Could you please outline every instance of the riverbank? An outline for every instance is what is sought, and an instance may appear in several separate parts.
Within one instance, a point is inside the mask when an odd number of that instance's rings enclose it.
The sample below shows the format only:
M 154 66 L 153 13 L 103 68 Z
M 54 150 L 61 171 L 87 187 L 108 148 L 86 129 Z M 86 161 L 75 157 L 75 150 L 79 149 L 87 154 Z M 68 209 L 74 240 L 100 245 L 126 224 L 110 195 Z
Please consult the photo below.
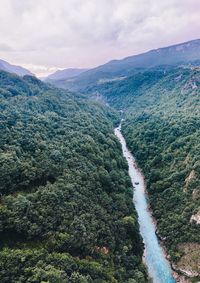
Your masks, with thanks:
M 130 175 L 134 191 L 134 196 L 133 201 L 138 214 L 138 219 L 140 227 L 140 232 L 142 236 L 144 243 L 145 248 L 144 257 L 144 261 L 148 269 L 150 278 L 152 278 L 154 283 L 176 283 L 175 277 L 173 277 L 173 272 L 170 264 L 166 257 L 166 254 L 156 234 L 156 228 L 155 221 L 150 210 L 148 202 L 146 196 L 147 196 L 145 180 L 144 176 L 131 153 L 126 146 L 126 142 L 121 132 L 121 123 L 120 126 L 115 129 L 115 134 L 118 138 L 122 146 L 123 154 L 127 161 L 129 168 L 129 175 Z
M 155 233 L 159 240 L 159 243 L 162 249 L 163 249 L 164 255 L 166 259 L 169 263 L 171 267 L 172 271 L 172 274 L 175 279 L 177 283 L 192 283 L 191 279 L 185 274 L 180 270 L 176 266 L 171 260 L 164 243 L 165 241 L 159 233 L 159 231 L 157 228 L 157 221 L 155 217 L 153 215 L 153 210 L 152 210 L 148 200 L 148 192 L 146 188 L 146 183 L 144 174 L 140 168 L 138 166 L 134 158 L 133 156 L 133 162 L 132 164 L 135 170 L 142 176 L 144 184 L 144 191 L 147 202 L 147 209 L 150 215 L 152 220 L 155 227 Z M 131 155 L 131 153 L 127 148 L 127 153 L 128 151 L 130 155 L 129 158 Z M 144 252 L 144 256 L 143 257 L 145 265 L 145 258 L 144 260 L 145 254 L 145 250 Z M 117 127 L 120 131 L 121 133 L 121 127 Z M 133 184 L 133 188 L 135 189 L 136 185 Z M 121 134 L 123 137 L 122 133 Z

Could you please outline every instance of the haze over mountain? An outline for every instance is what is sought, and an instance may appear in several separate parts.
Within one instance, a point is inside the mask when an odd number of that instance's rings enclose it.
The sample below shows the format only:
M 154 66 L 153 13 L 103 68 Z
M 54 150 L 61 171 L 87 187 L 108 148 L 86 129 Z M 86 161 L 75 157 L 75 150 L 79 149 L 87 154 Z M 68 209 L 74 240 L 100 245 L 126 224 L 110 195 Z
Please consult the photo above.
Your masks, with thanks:
M 28 70 L 20 66 L 14 65 L 11 64 L 5 61 L 0 59 L 0 70 L 7 71 L 7 72 L 16 74 L 20 76 L 29 75 L 35 75 L 32 73 Z
M 139 54 L 158 47 L 162 47 L 194 39 L 199 38 L 199 22 L 200 0 L 174 0 L 168 1 L 148 0 L 112 0 L 108 1 L 90 0 L 67 0 L 69 1 L 61 0 L 57 1 L 51 0 L 34 1 L 32 0 L 2 0 L 0 12 L 0 36 L 1 40 L 0 45 L 0 58 L 4 59 L 9 62 L 14 62 L 29 69 L 35 74 L 40 77 L 45 77 L 58 69 L 62 69 L 71 67 L 76 68 L 92 68 L 101 65 L 110 60 L 123 58 L 135 54 Z M 53 65 L 56 69 L 52 70 Z
M 55 82 L 56 85 L 62 87 L 74 90 L 78 90 L 87 86 L 91 84 L 104 82 L 105 80 L 112 79 L 121 79 L 125 76 L 131 75 L 133 73 L 140 71 L 145 68 L 146 69 L 152 68 L 163 65 L 168 66 L 174 66 L 182 64 L 196 64 L 200 57 L 200 39 L 194 40 L 178 44 L 167 47 L 148 51 L 148 52 L 137 55 L 127 57 L 121 60 L 113 60 L 105 64 L 89 70 L 83 73 L 76 77 L 73 81 L 69 80 L 60 80 Z
M 47 76 L 45 80 L 47 81 L 52 80 L 59 80 L 71 78 L 79 75 L 84 72 L 88 70 L 89 69 L 77 68 L 69 68 L 67 69 L 59 70 L 53 73 L 48 76 Z

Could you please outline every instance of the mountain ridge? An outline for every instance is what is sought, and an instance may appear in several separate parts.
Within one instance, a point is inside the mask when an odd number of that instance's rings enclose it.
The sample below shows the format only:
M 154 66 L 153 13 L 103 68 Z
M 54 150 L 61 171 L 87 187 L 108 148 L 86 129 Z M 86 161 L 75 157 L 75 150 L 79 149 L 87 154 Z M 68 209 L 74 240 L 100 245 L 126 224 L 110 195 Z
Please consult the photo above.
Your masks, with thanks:
M 90 69 L 84 68 L 68 68 L 61 70 L 57 70 L 57 71 L 47 76 L 44 80 L 47 81 L 63 79 L 66 79 L 74 77 L 79 75 L 84 72 L 88 71 Z
M 0 59 L 0 70 L 7 71 L 7 72 L 16 74 L 20 76 L 28 75 L 33 76 L 35 75 L 32 73 L 27 69 L 23 67 L 17 65 L 11 64 L 4 60 Z
M 166 66 L 170 67 L 182 64 L 182 65 L 190 63 L 199 64 L 200 52 L 200 39 L 195 39 L 195 40 L 179 43 L 178 44 L 151 50 L 141 54 L 125 57 L 124 59 L 116 60 L 109 61 L 108 63 L 101 65 L 95 68 L 89 70 L 81 74 L 76 77 L 74 77 L 73 81 L 69 80 L 61 80 L 56 82 L 57 86 L 70 89 L 75 91 L 83 89 L 92 83 L 93 84 L 98 83 L 99 80 L 118 77 L 123 76 L 128 76 L 144 69 L 150 68 L 154 68 L 160 66 Z

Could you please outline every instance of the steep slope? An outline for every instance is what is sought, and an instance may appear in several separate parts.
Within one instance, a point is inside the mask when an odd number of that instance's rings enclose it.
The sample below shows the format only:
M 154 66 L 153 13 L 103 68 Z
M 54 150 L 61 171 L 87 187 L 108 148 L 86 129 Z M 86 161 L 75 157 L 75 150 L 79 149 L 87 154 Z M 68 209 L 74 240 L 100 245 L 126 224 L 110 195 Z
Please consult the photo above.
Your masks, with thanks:
M 69 68 L 67 69 L 59 70 L 54 73 L 49 75 L 49 76 L 46 77 L 45 81 L 50 81 L 65 80 L 69 78 L 71 78 L 79 75 L 84 72 L 88 70 L 89 69 L 75 68 Z
M 79 90 L 87 87 L 92 84 L 99 83 L 103 80 L 107 79 L 111 79 L 120 80 L 125 76 L 129 76 L 130 74 L 134 74 L 143 69 L 155 68 L 157 66 L 162 65 L 171 66 L 183 64 L 194 63 L 200 60 L 200 39 L 192 41 L 154 50 L 141 54 L 128 57 L 124 59 L 120 60 L 115 60 L 111 61 L 106 64 L 90 70 L 76 77 L 73 81 L 69 80 L 62 80 L 55 82 L 58 86 L 70 89 Z
M 1 126 L 0 157 L 0 279 L 1 283 L 20 282 L 72 282 L 83 283 L 114 282 L 134 282 L 143 283 L 147 282 L 146 272 L 142 263 L 143 245 L 139 232 L 136 213 L 132 204 L 132 193 L 125 160 L 122 156 L 120 145 L 113 133 L 113 125 L 118 122 L 118 115 L 110 109 L 88 100 L 81 96 L 47 86 L 35 78 L 27 76 L 23 79 L 11 74 L 0 72 L 0 120 Z
M 33 75 L 30 71 L 24 68 L 19 66 L 13 65 L 5 61 L 0 59 L 0 70 L 7 71 L 7 72 L 16 74 L 20 76 L 29 75 Z
M 200 248 L 200 224 L 199 220 L 200 204 L 200 147 L 199 143 L 200 137 L 200 68 L 174 68 L 176 69 L 166 71 L 160 70 L 143 72 L 119 82 L 113 82 L 102 84 L 90 89 L 91 93 L 100 94 L 112 105 L 125 111 L 125 120 L 122 126 L 122 129 L 129 146 L 143 170 L 147 181 L 147 188 L 150 198 L 150 203 L 157 222 L 159 235 L 163 240 L 174 263 L 174 268 L 189 276 L 197 279 L 191 282 L 199 282 L 200 274 L 200 264 L 199 260 Z

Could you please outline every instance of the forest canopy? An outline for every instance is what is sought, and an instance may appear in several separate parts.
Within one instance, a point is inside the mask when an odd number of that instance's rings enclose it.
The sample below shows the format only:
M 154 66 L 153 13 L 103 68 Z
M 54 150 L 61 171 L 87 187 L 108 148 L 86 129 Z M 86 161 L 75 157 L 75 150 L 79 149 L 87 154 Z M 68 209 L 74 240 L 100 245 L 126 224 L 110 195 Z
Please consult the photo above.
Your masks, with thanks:
M 134 282 L 143 283 L 147 282 L 146 270 L 142 263 L 143 246 L 138 227 L 137 216 L 132 204 L 132 193 L 130 181 L 127 171 L 127 165 L 122 155 L 120 145 L 113 133 L 113 127 L 120 121 L 117 112 L 88 99 L 84 96 L 57 89 L 41 82 L 33 77 L 27 76 L 23 78 L 1 71 L 0 76 L 0 227 L 1 244 L 0 249 L 0 279 L 1 283 L 20 282 L 73 282 L 77 283 L 96 282 Z M 133 218 L 131 230 L 126 221 L 127 217 Z
M 146 71 L 144 71 L 119 81 L 106 83 L 92 87 L 88 87 L 85 92 L 100 93 L 107 101 L 112 106 L 119 110 L 123 110 L 125 119 L 122 125 L 122 130 L 128 145 L 138 162 L 144 173 L 147 183 L 147 188 L 153 213 L 157 221 L 157 232 L 164 242 L 174 263 L 184 269 L 188 269 L 194 273 L 200 274 L 199 265 L 199 256 L 193 253 L 194 248 L 200 255 L 200 226 L 198 222 L 198 217 L 200 210 L 200 131 L 200 75 L 199 68 L 181 67 L 170 68 L 163 66 Z

